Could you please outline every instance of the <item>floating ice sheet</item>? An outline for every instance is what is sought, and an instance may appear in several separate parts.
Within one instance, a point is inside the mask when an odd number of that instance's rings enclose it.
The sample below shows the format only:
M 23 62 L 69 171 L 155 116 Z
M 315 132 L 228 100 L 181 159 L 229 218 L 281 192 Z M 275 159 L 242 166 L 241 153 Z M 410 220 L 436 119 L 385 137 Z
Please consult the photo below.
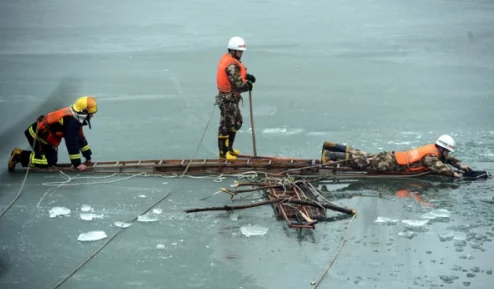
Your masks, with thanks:
M 445 232 L 441 232 L 438 236 L 441 242 L 444 242 L 453 240 L 455 233 L 451 231 L 443 231 Z
M 158 218 L 157 217 L 150 214 L 144 214 L 146 215 L 142 215 L 138 216 L 138 221 L 143 222 L 154 222 L 158 220 Z
M 66 216 L 70 215 L 71 211 L 69 208 L 63 207 L 52 207 L 54 208 L 50 209 L 49 214 L 50 218 L 54 218 L 58 216 Z
M 116 222 L 113 224 L 117 227 L 127 228 L 131 226 L 133 224 L 131 223 L 120 222 Z
M 399 221 L 398 219 L 394 219 L 386 217 L 378 217 L 375 221 L 375 223 L 386 224 L 395 224 Z
M 90 212 L 94 211 L 92 207 L 86 204 L 83 204 L 81 207 L 81 211 L 84 212 Z
M 428 223 L 430 221 L 426 219 L 427 220 L 402 220 L 402 224 L 403 223 L 411 227 L 421 227 Z
M 451 214 L 448 210 L 442 209 L 436 209 L 438 210 L 433 210 L 429 212 L 422 215 L 421 218 L 422 219 L 426 219 L 430 220 L 439 219 L 449 218 Z
M 405 232 L 400 232 L 396 234 L 399 236 L 404 237 L 410 239 L 412 239 L 416 234 L 415 232 L 411 231 L 403 231 Z
M 268 228 L 261 227 L 256 225 L 253 226 L 250 224 L 246 226 L 242 226 L 240 229 L 242 234 L 248 237 L 253 236 L 265 235 L 267 233 L 268 229 Z
M 81 220 L 90 221 L 97 218 L 99 219 L 103 219 L 103 214 L 99 214 L 91 213 L 81 212 L 80 215 Z
M 107 237 L 106 233 L 103 231 L 89 231 L 91 232 L 82 233 L 79 235 L 78 240 L 79 241 L 83 242 L 96 241 L 101 240 Z

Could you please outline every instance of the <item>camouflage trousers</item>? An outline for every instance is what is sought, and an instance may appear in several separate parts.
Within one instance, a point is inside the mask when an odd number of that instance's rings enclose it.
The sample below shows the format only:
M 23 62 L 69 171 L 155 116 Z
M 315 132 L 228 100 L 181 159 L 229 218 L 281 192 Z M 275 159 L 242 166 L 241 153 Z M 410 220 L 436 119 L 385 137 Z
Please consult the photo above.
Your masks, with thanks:
M 394 155 L 394 152 L 383 152 L 376 154 L 372 154 L 353 148 L 349 147 L 348 152 L 348 159 L 345 163 L 349 166 L 354 169 L 370 171 L 379 172 L 400 171 L 404 171 L 406 168 L 403 166 L 399 166 Z
M 356 170 L 361 170 L 378 172 L 401 171 L 406 170 L 406 167 L 398 165 L 394 152 L 383 152 L 376 154 L 371 154 L 361 150 L 349 146 L 327 141 L 324 142 L 321 160 L 324 163 L 330 161 L 337 161 Z
M 241 97 L 231 93 L 219 93 L 216 97 L 216 102 L 215 104 L 219 106 L 221 114 L 220 115 L 220 122 L 218 131 L 218 135 L 221 136 L 221 135 L 226 136 L 233 132 L 237 132 L 242 126 L 243 122 L 243 118 L 241 112 L 239 108 L 239 102 L 241 99 Z

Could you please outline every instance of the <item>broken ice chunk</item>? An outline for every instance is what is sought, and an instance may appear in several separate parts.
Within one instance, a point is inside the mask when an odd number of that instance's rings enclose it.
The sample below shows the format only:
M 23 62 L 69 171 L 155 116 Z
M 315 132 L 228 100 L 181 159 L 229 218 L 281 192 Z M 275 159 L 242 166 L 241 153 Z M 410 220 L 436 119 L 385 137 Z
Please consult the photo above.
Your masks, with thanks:
M 107 237 L 106 233 L 103 231 L 91 231 L 89 232 L 79 234 L 78 241 L 84 242 L 89 241 L 96 241 L 101 240 Z
M 451 213 L 448 211 L 444 209 L 436 209 L 438 210 L 433 210 L 429 212 L 422 215 L 421 218 L 422 219 L 427 219 L 431 220 L 438 219 L 446 219 L 450 217 Z
M 84 212 L 88 212 L 93 211 L 92 207 L 86 204 L 85 204 L 81 206 L 81 211 Z
M 375 221 L 375 223 L 390 224 L 395 224 L 399 221 L 398 219 L 394 219 L 386 217 L 378 217 Z
M 158 218 L 149 214 L 144 214 L 146 215 L 142 215 L 138 216 L 138 221 L 143 222 L 153 222 L 158 220 Z
M 71 210 L 67 208 L 63 207 L 52 207 L 54 208 L 50 209 L 49 214 L 50 218 L 53 218 L 59 216 L 67 216 L 70 214 Z
M 438 235 L 441 242 L 444 242 L 453 240 L 454 236 L 454 232 L 450 231 L 445 231 L 443 232 Z
M 114 225 L 118 227 L 125 228 L 129 227 L 133 224 L 131 223 L 119 222 L 115 222 Z
M 86 213 L 80 213 L 80 216 L 81 220 L 90 221 L 96 218 L 101 219 L 103 218 L 103 216 L 102 214 Z
M 427 219 L 425 220 L 402 220 L 403 223 L 409 226 L 414 227 L 421 227 L 428 223 L 429 220 Z
M 249 225 L 241 227 L 240 229 L 242 234 L 248 237 L 251 236 L 255 236 L 264 235 L 267 233 L 268 229 L 268 228 L 261 227 L 256 225 L 252 226 L 250 223 Z
M 400 232 L 396 234 L 399 236 L 401 236 L 406 238 L 411 239 L 416 235 L 416 233 L 412 231 L 403 231 L 405 232 Z

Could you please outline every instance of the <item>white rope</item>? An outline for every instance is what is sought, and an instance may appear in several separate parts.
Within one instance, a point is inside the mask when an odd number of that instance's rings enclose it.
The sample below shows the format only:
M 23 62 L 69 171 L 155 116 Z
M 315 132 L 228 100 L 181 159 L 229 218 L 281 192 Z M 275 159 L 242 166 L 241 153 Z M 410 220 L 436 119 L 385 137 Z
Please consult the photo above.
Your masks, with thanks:
M 176 174 L 168 175 L 170 176 L 149 174 L 145 172 L 138 173 L 134 174 L 122 174 L 114 173 L 110 175 L 104 176 L 79 176 L 79 174 L 75 176 L 71 176 L 60 170 L 60 174 L 64 181 L 60 181 L 48 182 L 41 183 L 42 186 L 54 187 L 71 186 L 92 185 L 105 184 L 109 184 L 127 180 L 136 177 L 143 177 L 158 176 L 165 179 L 172 179 L 176 178 L 185 177 L 193 179 L 211 179 L 213 182 L 220 183 L 227 179 L 227 177 L 242 179 L 253 179 L 257 178 L 257 173 L 254 171 L 250 171 L 242 173 L 229 175 L 212 175 L 200 176 L 186 175 L 180 176 Z M 126 177 L 105 181 L 81 182 L 72 182 L 76 180 L 89 179 L 106 179 L 118 176 L 119 175 L 129 175 Z
M 18 192 L 15 197 L 11 202 L 5 209 L 5 210 L 0 213 L 0 218 L 8 211 L 19 198 L 23 189 L 24 186 L 27 181 L 27 180 L 32 162 L 32 155 L 30 155 L 25 175 L 22 182 Z M 32 150 L 32 154 L 35 154 L 36 137 L 34 139 L 33 137 Z M 35 136 L 38 136 L 37 135 L 38 130 L 38 126 L 36 126 Z M 20 159 L 20 154 L 19 157 Z
M 70 176 L 65 173 L 61 171 L 60 173 L 62 178 L 66 180 L 65 181 L 55 182 L 46 182 L 41 184 L 41 185 L 46 186 L 54 186 L 58 187 L 65 186 L 70 186 L 89 185 L 104 184 L 108 184 L 126 180 L 139 176 L 148 176 L 147 173 L 142 173 L 131 175 L 130 176 L 113 180 L 105 181 L 101 181 L 81 183 L 70 183 L 74 180 L 85 179 L 107 179 L 115 176 L 118 174 L 112 174 L 112 175 L 96 177 L 97 176 L 80 176 L 82 177 L 76 176 Z

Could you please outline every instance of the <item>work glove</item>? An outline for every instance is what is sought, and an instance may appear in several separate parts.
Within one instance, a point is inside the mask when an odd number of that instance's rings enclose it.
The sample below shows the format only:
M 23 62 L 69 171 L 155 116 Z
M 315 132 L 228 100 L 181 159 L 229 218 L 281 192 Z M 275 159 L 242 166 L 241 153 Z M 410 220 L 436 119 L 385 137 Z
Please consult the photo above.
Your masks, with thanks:
M 254 84 L 250 81 L 248 81 L 246 82 L 248 87 L 248 91 L 252 91 L 254 87 Z
M 252 75 L 251 74 L 247 74 L 246 76 L 246 80 L 251 82 L 254 83 L 256 82 L 256 78 Z

